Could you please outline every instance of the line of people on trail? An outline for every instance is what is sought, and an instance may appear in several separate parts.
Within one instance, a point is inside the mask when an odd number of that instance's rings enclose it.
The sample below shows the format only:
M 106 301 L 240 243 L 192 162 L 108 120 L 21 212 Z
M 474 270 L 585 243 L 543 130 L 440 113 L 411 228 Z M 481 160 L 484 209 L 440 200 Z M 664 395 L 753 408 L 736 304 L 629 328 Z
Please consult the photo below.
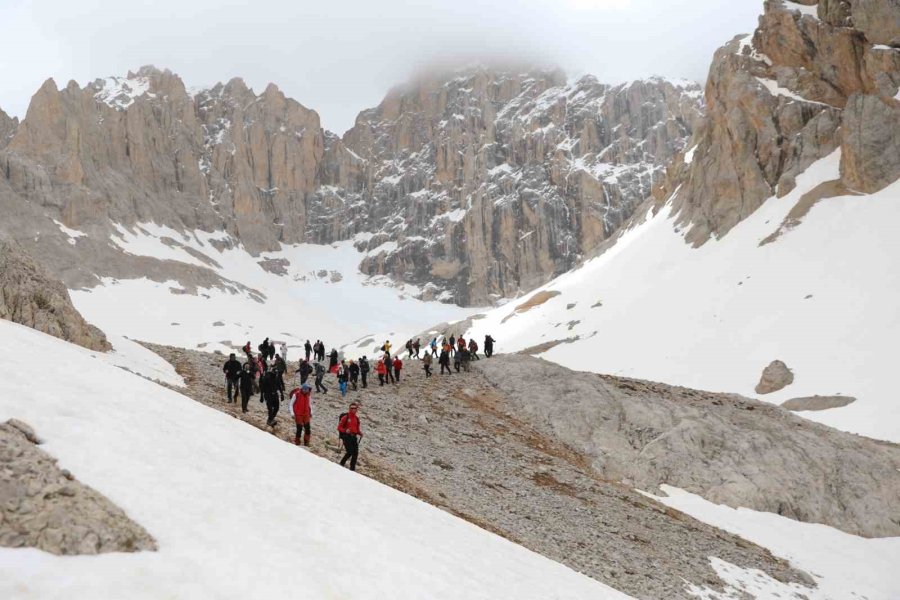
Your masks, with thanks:
M 312 387 L 307 380 L 313 375 L 316 392 L 327 394 L 324 378 L 327 372 L 335 374 L 342 397 L 350 390 L 368 387 L 368 375 L 372 367 L 366 355 L 357 360 L 340 359 L 336 348 L 328 354 L 328 369 L 323 365 L 326 353 L 324 344 L 320 339 L 311 345 L 308 339 L 304 345 L 304 356 L 295 372 L 300 375 L 300 385 L 289 391 L 290 409 L 296 428 L 294 444 L 309 446 L 311 431 L 311 401 Z M 233 352 L 222 368 L 226 378 L 227 401 L 235 404 L 240 394 L 242 412 L 247 413 L 250 398 L 258 392 L 267 409 L 267 425 L 273 427 L 277 424 L 276 417 L 285 396 L 285 382 L 287 347 L 282 341 L 279 352 L 275 352 L 275 343 L 266 338 L 258 347 L 259 353 L 254 357 L 249 340 L 243 348 L 247 359 L 242 365 Z M 453 374 L 449 364 L 452 357 L 456 372 L 468 372 L 471 360 L 480 360 L 478 343 L 472 338 L 467 343 L 463 337 L 451 335 L 439 344 L 435 336 L 423 353 L 420 339 L 408 340 L 405 345 L 408 359 L 420 358 L 426 378 L 431 377 L 433 357 L 437 356 L 442 373 Z M 362 436 L 358 415 L 359 403 L 354 402 L 339 418 L 338 433 L 346 452 L 340 463 L 344 467 L 349 459 L 351 469 L 355 470 L 358 457 L 359 440 Z M 405 365 L 399 355 L 391 356 L 392 344 L 387 340 L 379 349 L 383 354 L 381 358 L 374 360 L 374 367 L 380 386 L 399 383 Z M 487 334 L 484 346 L 485 355 L 491 358 L 495 340 Z

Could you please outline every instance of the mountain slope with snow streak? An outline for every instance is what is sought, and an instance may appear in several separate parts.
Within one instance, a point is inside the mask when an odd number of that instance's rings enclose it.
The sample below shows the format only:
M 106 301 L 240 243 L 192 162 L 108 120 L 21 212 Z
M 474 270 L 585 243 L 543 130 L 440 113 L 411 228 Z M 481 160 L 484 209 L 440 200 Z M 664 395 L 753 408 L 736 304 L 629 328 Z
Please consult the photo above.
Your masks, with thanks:
M 46 443 L 41 446 L 81 481 L 104 494 L 150 531 L 160 545 L 157 552 L 61 557 L 30 549 L 0 548 L 0 596 L 7 598 L 160 598 L 269 598 L 301 593 L 308 597 L 357 599 L 406 598 L 619 599 L 627 596 L 448 514 L 317 457 L 153 383 L 105 363 L 87 351 L 15 324 L 0 320 L 0 337 L 15 347 L 26 347 L 42 358 L 42 377 L 10 379 L 0 402 L 0 421 L 15 417 L 29 423 Z M 9 365 L 16 373 L 29 371 L 25 353 L 13 353 Z
M 391 283 L 386 277 L 366 277 L 356 267 L 363 256 L 350 241 L 327 245 L 303 244 L 283 247 L 281 251 L 252 256 L 235 240 L 224 233 L 212 234 L 200 231 L 184 233 L 147 222 L 130 229 L 120 226 L 111 241 L 129 255 L 156 259 L 211 275 L 208 283 L 198 280 L 194 290 L 176 281 L 156 282 L 149 278 L 129 279 L 104 278 L 100 286 L 70 291 L 74 305 L 91 322 L 107 332 L 128 336 L 133 339 L 194 349 L 232 351 L 249 340 L 253 349 L 266 337 L 287 342 L 291 360 L 300 356 L 304 341 L 322 339 L 329 349 L 361 339 L 383 340 L 389 338 L 400 345 L 412 334 L 438 322 L 465 316 L 469 311 L 452 305 L 415 299 L 416 289 Z
M 480 341 L 488 333 L 498 340 L 496 351 L 511 352 L 563 340 L 540 356 L 574 369 L 615 374 L 716 391 L 737 393 L 777 403 L 796 397 L 839 394 L 858 398 L 847 406 L 803 415 L 842 430 L 891 441 L 900 441 L 900 405 L 896 404 L 895 350 L 900 331 L 900 275 L 895 267 L 900 245 L 894 226 L 900 219 L 900 181 L 872 195 L 847 195 L 818 200 L 798 224 L 787 217 L 803 195 L 822 184 L 839 178 L 840 150 L 818 161 L 797 178 L 797 188 L 783 198 L 772 198 L 724 237 L 693 249 L 678 231 L 668 205 L 634 225 L 608 251 L 523 298 L 489 312 L 467 333 Z M 778 392 L 760 396 L 753 391 L 764 367 L 778 358 L 794 371 L 795 382 Z M 544 291 L 558 294 L 525 312 L 514 309 Z M 779 231 L 774 241 L 760 243 Z

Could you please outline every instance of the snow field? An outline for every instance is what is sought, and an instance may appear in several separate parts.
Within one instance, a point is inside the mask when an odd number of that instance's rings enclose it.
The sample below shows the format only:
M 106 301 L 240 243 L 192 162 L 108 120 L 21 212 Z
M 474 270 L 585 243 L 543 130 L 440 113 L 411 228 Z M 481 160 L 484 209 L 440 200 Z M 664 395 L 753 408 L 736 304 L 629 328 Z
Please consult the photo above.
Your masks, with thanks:
M 0 549 L 0 598 L 268 598 L 294 596 L 328 599 L 572 599 L 623 598 L 627 596 L 444 512 L 267 435 L 236 420 L 91 356 L 90 352 L 10 322 L 0 321 L 0 336 L 14 347 L 26 347 L 42 358 L 42 378 L 12 378 L 0 400 L 0 421 L 15 417 L 29 423 L 46 443 L 41 446 L 81 481 L 106 495 L 158 539 L 159 552 L 60 557 L 32 549 Z M 10 367 L 16 372 L 27 370 L 26 358 L 14 353 Z M 333 435 L 331 424 L 314 423 L 314 435 Z

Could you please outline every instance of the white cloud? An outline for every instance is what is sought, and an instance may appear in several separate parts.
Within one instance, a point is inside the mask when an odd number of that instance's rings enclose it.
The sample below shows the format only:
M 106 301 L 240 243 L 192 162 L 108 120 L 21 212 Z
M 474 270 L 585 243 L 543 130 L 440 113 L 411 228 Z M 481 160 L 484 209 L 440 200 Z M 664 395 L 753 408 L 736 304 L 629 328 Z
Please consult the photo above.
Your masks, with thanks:
M 378 104 L 386 91 L 425 65 L 498 58 L 558 65 L 571 72 L 590 72 L 611 83 L 656 74 L 704 80 L 713 51 L 735 34 L 752 30 L 763 1 L 687 0 L 524 0 L 516 3 L 467 0 L 410 3 L 404 0 L 331 0 L 255 0 L 252 5 L 236 0 L 11 0 L 0 0 L 0 66 L 0 107 L 22 117 L 32 93 L 51 75 L 61 87 L 70 79 L 85 82 L 150 63 L 178 72 L 190 87 L 241 76 L 258 91 L 272 81 L 297 100 L 320 113 L 325 126 L 339 133 L 351 126 L 358 111 Z

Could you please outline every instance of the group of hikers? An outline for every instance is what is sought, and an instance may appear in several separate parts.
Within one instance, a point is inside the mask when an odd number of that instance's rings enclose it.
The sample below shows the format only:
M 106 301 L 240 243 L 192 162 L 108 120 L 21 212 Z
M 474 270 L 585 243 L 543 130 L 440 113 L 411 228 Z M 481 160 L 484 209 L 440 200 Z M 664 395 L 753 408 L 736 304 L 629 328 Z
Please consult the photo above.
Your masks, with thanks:
M 227 401 L 235 404 L 240 394 L 242 412 L 247 413 L 250 398 L 257 393 L 267 408 L 267 425 L 273 427 L 277 424 L 276 416 L 285 397 L 288 346 L 282 341 L 276 352 L 276 343 L 267 338 L 257 347 L 258 353 L 254 355 L 249 340 L 243 348 L 247 360 L 241 363 L 233 352 L 223 367 L 226 380 Z M 294 444 L 309 446 L 311 431 L 311 401 L 312 387 L 307 380 L 313 375 L 316 392 L 327 394 L 328 390 L 324 383 L 326 372 L 336 376 L 341 395 L 345 397 L 349 389 L 368 388 L 368 375 L 373 366 L 365 355 L 356 360 L 341 359 L 337 349 L 332 349 L 328 356 L 328 367 L 324 366 L 326 355 L 325 344 L 319 339 L 312 345 L 308 339 L 303 346 L 304 353 L 295 372 L 300 378 L 300 385 L 288 392 L 291 412 L 296 426 Z M 472 360 L 480 360 L 478 343 L 473 339 L 467 341 L 461 336 L 452 335 L 439 342 L 436 336 L 424 347 L 419 338 L 406 341 L 407 360 L 417 359 L 421 361 L 426 378 L 433 376 L 431 368 L 435 356 L 441 368 L 441 374 L 452 374 L 451 359 L 456 372 L 468 372 Z M 355 470 L 358 456 L 359 440 L 362 436 L 358 414 L 359 402 L 349 404 L 348 412 L 340 415 L 337 431 L 346 451 L 340 463 L 344 467 L 349 459 L 351 470 Z M 399 383 L 404 365 L 399 353 L 391 355 L 392 344 L 387 339 L 378 350 L 383 356 L 373 359 L 374 367 L 380 386 Z M 495 340 L 488 334 L 484 341 L 484 355 L 491 358 Z

